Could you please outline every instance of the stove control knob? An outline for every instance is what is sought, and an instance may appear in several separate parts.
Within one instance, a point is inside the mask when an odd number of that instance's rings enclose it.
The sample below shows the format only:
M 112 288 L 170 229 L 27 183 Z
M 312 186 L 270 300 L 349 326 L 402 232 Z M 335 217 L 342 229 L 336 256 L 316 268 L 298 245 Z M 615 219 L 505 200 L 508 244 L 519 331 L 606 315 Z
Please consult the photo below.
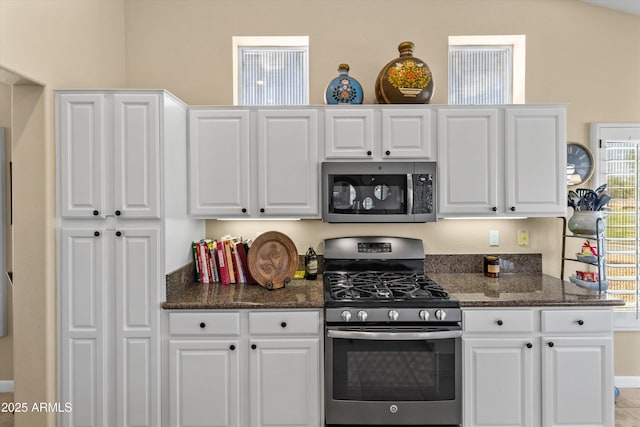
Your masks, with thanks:
M 359 320 L 363 322 L 366 321 L 366 320 L 368 316 L 367 312 L 363 310 L 359 311 L 358 310 L 357 316 Z
M 443 310 L 436 310 L 435 315 L 436 319 L 441 320 L 445 320 L 446 316 L 446 312 Z
M 350 312 L 345 310 L 341 313 L 341 317 L 343 321 L 347 322 L 351 320 L 351 314 Z
M 429 312 L 426 310 L 420 310 L 419 313 L 419 318 L 423 321 L 427 321 L 429 318 Z
M 388 315 L 389 319 L 393 321 L 397 321 L 399 315 L 398 311 L 394 310 L 390 310 L 388 313 Z

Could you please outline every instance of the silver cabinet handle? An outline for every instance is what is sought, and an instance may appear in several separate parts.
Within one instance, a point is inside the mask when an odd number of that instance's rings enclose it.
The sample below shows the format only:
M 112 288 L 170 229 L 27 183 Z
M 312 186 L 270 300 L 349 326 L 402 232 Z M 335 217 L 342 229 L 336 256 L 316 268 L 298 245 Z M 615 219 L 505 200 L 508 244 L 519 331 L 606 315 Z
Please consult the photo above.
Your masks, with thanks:
M 330 338 L 356 339 L 371 340 L 429 340 L 457 338 L 462 336 L 462 331 L 456 330 L 452 331 L 432 332 L 370 332 L 352 331 L 328 330 L 326 335 Z

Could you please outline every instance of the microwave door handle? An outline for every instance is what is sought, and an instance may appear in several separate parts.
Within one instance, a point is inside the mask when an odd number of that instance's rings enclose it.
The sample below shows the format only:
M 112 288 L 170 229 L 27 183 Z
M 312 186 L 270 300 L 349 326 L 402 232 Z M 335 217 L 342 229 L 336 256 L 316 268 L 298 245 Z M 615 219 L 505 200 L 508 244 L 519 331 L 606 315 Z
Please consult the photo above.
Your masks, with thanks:
M 354 331 L 328 330 L 326 335 L 330 338 L 354 339 L 373 340 L 432 340 L 458 338 L 462 336 L 462 331 L 460 330 L 429 332 L 374 332 Z
M 413 214 L 413 195 L 414 191 L 413 176 L 412 174 L 407 174 L 407 214 Z

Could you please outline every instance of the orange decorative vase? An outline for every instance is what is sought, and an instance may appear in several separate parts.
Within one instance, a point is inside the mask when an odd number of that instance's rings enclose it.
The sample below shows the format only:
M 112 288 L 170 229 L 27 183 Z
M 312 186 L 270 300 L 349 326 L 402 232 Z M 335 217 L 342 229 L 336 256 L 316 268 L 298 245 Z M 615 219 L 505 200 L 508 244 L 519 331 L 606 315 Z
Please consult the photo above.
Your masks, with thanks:
M 425 62 L 420 59 L 413 56 L 413 51 L 415 46 L 413 42 L 405 41 L 398 46 L 400 56 L 387 64 L 380 72 L 376 80 L 375 91 L 377 102 L 381 104 L 422 104 L 429 103 L 434 91 L 434 85 L 431 71 Z

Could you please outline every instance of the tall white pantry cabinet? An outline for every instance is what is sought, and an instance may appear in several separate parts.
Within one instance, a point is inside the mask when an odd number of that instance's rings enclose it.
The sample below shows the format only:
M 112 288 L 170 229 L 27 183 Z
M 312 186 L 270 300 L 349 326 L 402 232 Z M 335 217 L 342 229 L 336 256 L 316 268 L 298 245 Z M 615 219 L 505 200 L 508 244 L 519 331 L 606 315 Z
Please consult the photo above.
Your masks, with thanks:
M 164 274 L 191 261 L 190 242 L 204 236 L 204 223 L 188 218 L 186 210 L 186 106 L 167 92 L 159 90 L 126 91 L 62 90 L 56 92 L 58 260 L 58 355 L 59 401 L 71 403 L 73 411 L 60 415 L 60 426 L 114 427 L 119 426 L 154 427 L 160 425 L 161 412 L 160 325 L 161 303 L 165 298 Z

